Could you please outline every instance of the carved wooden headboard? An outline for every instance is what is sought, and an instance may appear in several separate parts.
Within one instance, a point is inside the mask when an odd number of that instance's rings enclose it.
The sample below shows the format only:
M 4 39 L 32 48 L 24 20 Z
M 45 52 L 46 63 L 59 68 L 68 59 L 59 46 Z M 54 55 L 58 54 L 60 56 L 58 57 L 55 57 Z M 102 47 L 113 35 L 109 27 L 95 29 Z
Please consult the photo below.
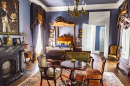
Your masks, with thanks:
M 68 45 L 72 43 L 73 39 L 73 38 L 68 35 L 65 34 L 63 35 L 59 37 L 58 37 L 57 41 L 59 45 L 60 44 L 61 46 L 61 44 L 66 45 Z

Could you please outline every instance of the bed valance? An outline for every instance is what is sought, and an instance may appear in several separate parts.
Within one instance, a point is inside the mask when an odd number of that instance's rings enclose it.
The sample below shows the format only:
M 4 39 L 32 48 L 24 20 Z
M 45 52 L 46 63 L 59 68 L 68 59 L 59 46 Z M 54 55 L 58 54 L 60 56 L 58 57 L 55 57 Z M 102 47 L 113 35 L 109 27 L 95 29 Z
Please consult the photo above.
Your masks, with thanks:
M 61 16 L 60 16 L 56 18 L 54 22 L 50 23 L 51 26 L 60 27 L 74 27 L 75 25 L 75 23 L 74 22 L 70 22 L 66 20 L 66 19 Z

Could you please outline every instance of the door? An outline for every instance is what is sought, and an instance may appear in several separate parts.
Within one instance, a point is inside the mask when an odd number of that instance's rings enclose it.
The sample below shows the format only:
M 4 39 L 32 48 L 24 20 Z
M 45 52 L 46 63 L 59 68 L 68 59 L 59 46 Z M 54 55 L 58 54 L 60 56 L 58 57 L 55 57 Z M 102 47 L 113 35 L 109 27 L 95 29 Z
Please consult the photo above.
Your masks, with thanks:
M 82 38 L 82 51 L 91 51 L 92 53 L 92 51 L 93 39 L 92 41 L 93 37 L 93 30 L 97 27 L 94 25 L 83 24 Z
M 104 52 L 104 44 L 105 32 L 105 26 L 102 26 L 100 29 L 100 52 Z

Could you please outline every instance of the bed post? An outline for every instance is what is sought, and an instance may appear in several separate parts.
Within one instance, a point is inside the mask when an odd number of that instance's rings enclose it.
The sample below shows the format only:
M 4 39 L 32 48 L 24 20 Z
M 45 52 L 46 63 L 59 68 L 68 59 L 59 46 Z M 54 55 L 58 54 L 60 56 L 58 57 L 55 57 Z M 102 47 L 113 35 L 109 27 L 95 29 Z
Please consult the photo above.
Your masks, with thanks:
M 74 35 L 73 39 L 74 47 L 75 49 L 75 23 L 74 25 Z
M 54 48 L 56 44 L 56 26 L 54 26 L 55 34 L 55 41 Z
M 59 26 L 58 28 L 58 38 L 59 36 Z

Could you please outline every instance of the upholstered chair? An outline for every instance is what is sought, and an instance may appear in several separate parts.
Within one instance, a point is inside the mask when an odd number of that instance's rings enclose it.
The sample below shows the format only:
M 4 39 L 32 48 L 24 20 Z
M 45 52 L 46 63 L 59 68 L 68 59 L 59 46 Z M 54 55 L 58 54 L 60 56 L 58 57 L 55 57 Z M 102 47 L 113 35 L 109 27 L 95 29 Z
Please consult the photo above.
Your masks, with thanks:
M 110 45 L 109 48 L 109 52 L 110 52 L 108 56 L 108 57 L 110 61 L 110 57 L 111 58 L 117 59 L 117 45 Z
M 62 81 L 63 81 L 62 76 L 61 78 L 62 70 L 61 68 L 57 68 L 53 65 L 54 66 L 48 66 L 47 61 L 45 56 L 42 55 L 38 57 L 38 64 L 41 75 L 41 81 L 40 86 L 42 86 L 42 79 L 43 79 L 47 80 L 49 86 L 51 85 L 49 84 L 48 80 L 55 80 L 54 81 L 55 86 L 56 86 L 56 81 L 60 76 Z
M 86 80 L 87 80 L 87 84 L 89 85 L 89 80 L 100 80 L 100 85 L 102 82 L 102 86 L 103 86 L 103 74 L 106 61 L 105 57 L 102 57 L 101 60 L 99 70 L 93 69 L 88 69 L 90 68 L 86 69 L 86 77 L 83 78 Z

